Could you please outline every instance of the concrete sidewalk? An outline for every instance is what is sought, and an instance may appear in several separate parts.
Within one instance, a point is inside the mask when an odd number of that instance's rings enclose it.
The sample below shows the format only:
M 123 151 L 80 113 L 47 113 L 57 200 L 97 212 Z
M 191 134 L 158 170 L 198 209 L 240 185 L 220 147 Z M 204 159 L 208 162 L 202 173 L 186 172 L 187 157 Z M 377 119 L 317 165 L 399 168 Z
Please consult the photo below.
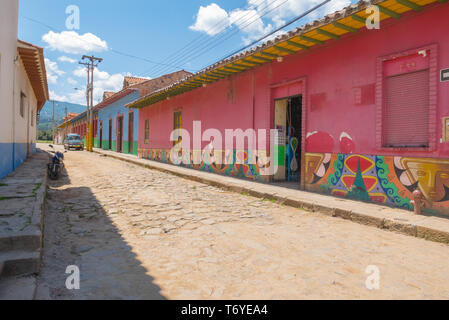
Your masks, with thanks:
M 35 274 L 39 273 L 42 247 L 42 239 L 45 193 L 47 185 L 47 176 L 46 167 L 49 157 L 47 153 L 39 152 L 30 157 L 12 173 L 0 181 L 0 300 L 9 299 L 33 299 L 36 286 Z
M 157 170 L 231 191 L 250 195 L 259 198 L 273 200 L 285 205 L 352 221 L 361 224 L 375 227 L 437 242 L 449 244 L 449 218 L 425 215 L 415 215 L 410 211 L 340 198 L 297 190 L 289 189 L 262 183 L 239 179 L 158 162 L 139 158 L 133 155 L 122 154 L 111 151 L 107 151 L 100 149 L 93 149 L 96 153 L 148 168 Z

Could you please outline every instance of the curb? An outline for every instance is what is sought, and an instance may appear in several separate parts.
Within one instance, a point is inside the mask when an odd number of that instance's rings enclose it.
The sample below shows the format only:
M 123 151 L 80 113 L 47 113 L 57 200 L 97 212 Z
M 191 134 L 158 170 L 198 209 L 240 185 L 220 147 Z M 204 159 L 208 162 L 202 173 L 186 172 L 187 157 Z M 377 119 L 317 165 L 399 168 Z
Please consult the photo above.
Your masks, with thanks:
M 42 255 L 43 247 L 42 248 L 44 234 L 43 236 L 44 225 L 45 207 L 46 194 L 48 185 L 48 180 L 47 169 L 45 166 L 44 171 L 44 177 L 43 182 L 39 189 L 37 190 L 36 195 L 36 200 L 35 205 L 33 209 L 33 214 L 32 223 L 38 226 L 40 243 L 39 244 L 39 253 L 40 251 L 39 257 L 38 274 L 40 270 L 40 263 Z
M 185 168 L 181 169 L 192 170 L 192 173 L 184 173 L 174 169 L 181 167 L 175 166 L 172 170 L 150 163 L 143 163 L 136 160 L 144 160 L 142 159 L 130 159 L 117 155 L 104 153 L 100 151 L 94 150 L 93 152 L 101 155 L 143 167 L 174 175 L 179 177 L 217 187 L 225 190 L 240 193 L 245 193 L 251 196 L 258 198 L 276 201 L 280 204 L 311 212 L 320 213 L 327 216 L 335 217 L 347 220 L 363 225 L 375 227 L 384 230 L 398 233 L 440 243 L 449 244 L 449 232 L 416 224 L 401 222 L 391 218 L 381 217 L 367 214 L 363 212 L 363 208 L 353 210 L 317 203 L 313 201 L 309 201 L 297 199 L 293 196 L 281 196 L 274 193 L 269 193 L 251 188 L 222 181 L 218 181 L 212 178 L 206 178 L 195 174 L 196 170 Z M 169 166 L 170 165 L 161 163 L 161 165 Z
M 37 190 L 36 195 L 36 202 L 33 211 L 33 225 L 35 222 L 38 226 L 39 234 L 39 254 L 38 259 L 37 270 L 36 275 L 40 273 L 43 251 L 44 229 L 45 206 L 46 202 L 46 197 L 48 186 L 48 181 L 47 166 L 45 166 L 43 172 L 44 177 L 43 182 L 39 189 Z M 35 300 L 37 292 L 37 278 L 36 278 L 33 285 L 34 289 L 32 295 L 32 300 Z

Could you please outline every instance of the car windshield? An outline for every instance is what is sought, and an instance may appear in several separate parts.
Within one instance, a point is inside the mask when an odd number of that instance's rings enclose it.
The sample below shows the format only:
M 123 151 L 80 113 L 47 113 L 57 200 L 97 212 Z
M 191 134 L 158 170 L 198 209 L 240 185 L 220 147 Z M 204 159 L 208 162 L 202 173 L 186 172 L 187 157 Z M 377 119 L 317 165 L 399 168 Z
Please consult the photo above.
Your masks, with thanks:
M 77 141 L 81 140 L 80 136 L 76 135 L 72 135 L 74 136 L 68 136 L 67 139 L 69 141 Z

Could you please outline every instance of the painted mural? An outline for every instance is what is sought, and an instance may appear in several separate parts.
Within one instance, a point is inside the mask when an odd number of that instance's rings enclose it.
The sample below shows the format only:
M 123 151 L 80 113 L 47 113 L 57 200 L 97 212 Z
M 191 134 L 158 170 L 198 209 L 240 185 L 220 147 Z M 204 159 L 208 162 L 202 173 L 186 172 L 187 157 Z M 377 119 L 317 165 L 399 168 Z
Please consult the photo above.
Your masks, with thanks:
M 424 195 L 426 199 L 426 211 L 434 213 L 442 213 L 449 214 L 449 160 L 439 159 L 385 156 L 373 156 L 352 154 L 308 153 L 306 157 L 306 189 L 312 191 L 332 194 L 332 195 L 365 201 L 369 201 L 402 208 L 412 210 L 413 191 L 419 189 Z
M 190 161 L 186 161 L 183 163 L 191 163 L 187 165 L 181 164 L 184 167 L 229 176 L 248 179 L 256 181 L 263 181 L 267 182 L 269 179 L 269 175 L 265 174 L 268 170 L 269 164 L 268 156 L 266 151 L 257 151 L 253 154 L 246 150 L 233 150 L 233 153 L 229 152 L 219 151 L 204 154 L 202 151 L 197 152 L 193 151 L 190 152 Z M 138 156 L 145 159 L 167 163 L 172 163 L 170 156 L 170 150 L 162 149 L 138 149 Z M 195 165 L 193 159 L 196 157 L 202 157 L 201 164 Z M 223 157 L 220 165 L 215 160 L 216 157 Z M 255 157 L 256 159 L 255 164 L 252 164 L 251 157 Z

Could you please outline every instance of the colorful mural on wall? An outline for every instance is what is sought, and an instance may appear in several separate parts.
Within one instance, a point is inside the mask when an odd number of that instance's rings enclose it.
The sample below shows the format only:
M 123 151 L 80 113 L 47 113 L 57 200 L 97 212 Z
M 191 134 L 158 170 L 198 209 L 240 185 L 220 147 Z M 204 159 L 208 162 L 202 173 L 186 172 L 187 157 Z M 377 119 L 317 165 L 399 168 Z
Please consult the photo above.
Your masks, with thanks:
M 425 158 L 382 156 L 373 156 L 352 154 L 308 153 L 306 157 L 306 190 L 325 193 L 365 201 L 370 201 L 412 210 L 413 191 L 419 189 L 424 195 L 427 201 L 425 210 L 429 212 L 449 214 L 449 160 Z
M 222 151 L 212 152 L 201 155 L 202 151 L 197 152 L 191 151 L 190 154 L 190 161 L 184 161 L 188 163 L 188 165 L 182 164 L 181 165 L 189 168 L 219 174 L 258 181 L 263 181 L 267 182 L 269 179 L 269 175 L 264 174 L 268 167 L 269 163 L 266 151 L 257 151 L 255 155 L 253 155 L 246 150 L 233 150 L 233 154 Z M 142 158 L 165 163 L 173 163 L 170 159 L 170 150 L 162 149 L 138 149 L 138 156 Z M 193 158 L 198 156 L 202 158 L 201 164 L 194 164 Z M 213 160 L 217 157 L 222 157 L 222 164 L 217 164 L 217 161 Z M 255 164 L 251 164 L 252 156 L 256 158 Z

